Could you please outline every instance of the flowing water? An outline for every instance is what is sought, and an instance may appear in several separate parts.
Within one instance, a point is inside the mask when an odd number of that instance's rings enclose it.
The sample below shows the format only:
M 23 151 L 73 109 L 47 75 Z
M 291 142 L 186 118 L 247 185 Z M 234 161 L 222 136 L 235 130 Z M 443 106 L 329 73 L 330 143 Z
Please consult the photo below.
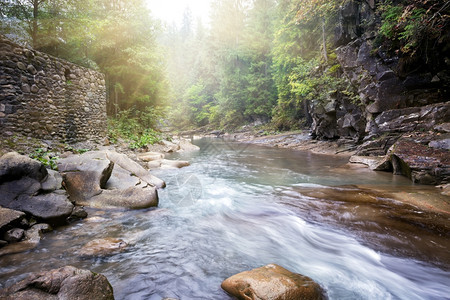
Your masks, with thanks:
M 310 153 L 260 147 L 217 140 L 203 139 L 197 142 L 203 150 L 196 152 L 172 155 L 171 159 L 186 159 L 191 161 L 191 166 L 178 170 L 160 170 L 152 173 L 167 181 L 167 188 L 159 192 L 160 202 L 159 208 L 133 211 L 88 209 L 90 217 L 47 234 L 37 248 L 26 253 L 0 257 L 0 287 L 8 286 L 32 272 L 70 265 L 89 269 L 106 275 L 114 287 L 116 299 L 160 299 L 167 297 L 182 299 L 232 299 L 219 287 L 222 281 L 233 274 L 271 263 L 276 263 L 290 270 L 311 277 L 325 289 L 330 299 L 450 299 L 450 256 L 449 215 L 442 213 L 426 213 L 413 206 L 396 201 L 400 197 L 418 197 L 448 203 L 449 199 L 439 195 L 436 188 L 418 187 L 403 177 L 348 166 L 345 158 L 314 155 Z M 83 257 L 79 255 L 80 248 L 94 238 L 115 237 L 128 241 L 129 246 L 124 252 L 106 257 Z

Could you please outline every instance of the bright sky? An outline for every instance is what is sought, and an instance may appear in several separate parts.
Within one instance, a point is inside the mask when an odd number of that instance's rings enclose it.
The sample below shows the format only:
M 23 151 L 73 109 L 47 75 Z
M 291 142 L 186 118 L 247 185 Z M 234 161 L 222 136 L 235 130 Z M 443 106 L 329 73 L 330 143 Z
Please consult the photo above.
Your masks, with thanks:
M 201 17 L 204 24 L 209 23 L 209 14 L 210 4 L 212 0 L 146 0 L 151 11 L 153 16 L 171 25 L 174 22 L 179 25 L 181 24 L 183 18 L 183 14 L 186 8 L 189 7 L 191 11 L 194 23 L 197 19 L 197 17 Z

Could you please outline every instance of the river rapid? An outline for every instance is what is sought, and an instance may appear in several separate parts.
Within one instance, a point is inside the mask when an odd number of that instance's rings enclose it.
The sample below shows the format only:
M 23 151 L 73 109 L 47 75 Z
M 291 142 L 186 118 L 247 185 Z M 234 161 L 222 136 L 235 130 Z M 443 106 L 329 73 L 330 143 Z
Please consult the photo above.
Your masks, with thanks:
M 160 170 L 151 172 L 167 182 L 167 188 L 159 191 L 160 203 L 158 208 L 131 211 L 87 209 L 90 217 L 46 234 L 37 248 L 28 252 L 0 257 L 0 288 L 10 285 L 30 273 L 70 265 L 104 274 L 113 286 L 116 299 L 160 299 L 167 297 L 182 299 L 232 299 L 220 287 L 221 281 L 234 274 L 271 263 L 276 263 L 292 271 L 311 277 L 325 289 L 329 299 L 450 299 L 450 254 L 449 215 L 445 213 L 429 213 L 395 199 L 418 196 L 448 203 L 449 199 L 439 194 L 437 188 L 413 185 L 407 178 L 347 165 L 347 158 L 235 143 L 218 139 L 202 139 L 195 142 L 202 148 L 196 152 L 173 154 L 168 158 L 192 161 L 190 167 L 174 170 Z M 93 239 L 106 237 L 120 238 L 129 243 L 129 247 L 121 253 L 106 257 L 83 257 L 77 254 L 82 246 Z

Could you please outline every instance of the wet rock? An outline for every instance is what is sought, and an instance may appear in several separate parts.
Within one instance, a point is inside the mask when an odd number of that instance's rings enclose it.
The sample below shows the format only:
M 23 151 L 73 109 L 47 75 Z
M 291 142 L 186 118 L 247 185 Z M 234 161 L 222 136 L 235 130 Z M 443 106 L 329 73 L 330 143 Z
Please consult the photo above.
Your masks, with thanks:
M 432 141 L 429 143 L 429 147 L 437 149 L 448 150 L 450 150 L 450 138 L 448 138 L 446 139 L 436 140 Z
M 107 183 L 105 188 L 109 190 L 118 189 L 124 189 L 132 187 L 144 187 L 150 185 L 138 177 L 116 164 L 113 170 L 110 178 Z
M 0 206 L 0 233 L 1 233 L 7 230 L 11 227 L 20 224 L 21 220 L 25 217 L 25 213 L 18 211 L 6 208 L 4 208 Z
M 17 242 L 21 240 L 24 236 L 25 231 L 23 229 L 19 228 L 14 228 L 10 230 L 9 230 L 4 234 L 3 239 L 8 242 L 12 243 L 13 242 Z
M 191 164 L 187 161 L 171 160 L 167 160 L 165 159 L 161 161 L 161 168 L 173 169 L 174 168 L 182 168 L 190 165 Z
M 230 294 L 240 299 L 252 300 L 281 299 L 287 300 L 310 299 L 326 299 L 320 286 L 308 277 L 288 271 L 280 266 L 273 264 L 269 265 L 234 275 L 222 282 L 222 288 Z
M 159 168 L 164 169 L 173 169 L 182 168 L 190 165 L 189 161 L 173 160 L 161 159 L 163 160 L 157 160 L 151 161 L 147 163 L 147 167 L 150 169 L 155 169 Z
M 87 218 L 88 214 L 83 207 L 79 206 L 75 206 L 71 214 L 68 219 L 68 221 L 72 221 L 82 219 Z
M 0 184 L 2 183 L 19 179 L 23 177 L 28 177 L 36 180 L 40 182 L 47 176 L 47 170 L 43 164 L 26 156 L 21 155 L 15 152 L 10 152 L 3 155 L 0 159 Z
M 444 123 L 436 125 L 433 129 L 438 132 L 445 133 L 450 133 L 450 123 Z
M 41 189 L 46 192 L 50 192 L 62 188 L 62 183 L 63 179 L 61 175 L 56 171 L 52 170 L 47 170 L 48 174 L 46 178 L 41 183 Z
M 63 194 L 53 193 L 45 194 L 38 195 L 33 197 L 21 196 L 16 200 L 18 207 L 22 211 L 26 212 L 43 221 L 51 223 L 64 223 L 66 220 L 72 213 L 74 207 L 72 203 L 68 200 L 67 195 Z
M 394 174 L 401 174 L 410 178 L 415 183 L 433 185 L 450 182 L 450 156 L 447 150 L 434 149 L 410 139 L 405 138 L 398 141 L 392 146 L 389 152 L 394 170 Z
M 100 239 L 93 240 L 89 242 L 82 247 L 78 253 L 81 256 L 89 257 L 94 256 L 106 256 L 116 254 L 124 251 L 128 245 L 126 242 L 121 239 L 113 238 L 106 238 Z
M 113 289 L 105 276 L 86 270 L 78 269 L 71 266 L 67 266 L 62 268 L 33 274 L 21 281 L 7 288 L 0 291 L 0 298 L 7 300 L 15 300 L 36 299 L 34 300 L 65 299 L 90 300 L 92 299 L 105 300 L 114 300 Z
M 392 166 L 390 160 L 388 156 L 381 156 L 377 157 L 371 156 L 360 156 L 354 155 L 350 157 L 349 162 L 363 164 L 369 167 L 369 169 L 376 171 L 388 171 L 392 170 Z
M 442 103 L 430 105 L 422 107 L 413 107 L 402 109 L 397 109 L 384 111 L 374 120 L 380 132 L 410 132 L 416 130 L 431 130 L 438 124 L 443 123 L 450 119 L 450 102 Z
M 180 148 L 178 151 L 179 152 L 183 152 L 196 151 L 200 150 L 200 147 L 197 146 L 192 144 L 192 143 L 185 139 L 181 138 L 181 139 L 175 141 L 179 144 Z
M 72 201 L 78 204 L 84 204 L 92 197 L 101 193 L 111 175 L 114 165 L 114 163 L 107 158 L 105 153 L 97 152 L 88 152 L 81 155 L 75 155 L 58 161 L 58 170 L 62 175 L 65 187 L 71 200 Z
M 120 207 L 132 209 L 139 209 L 152 207 L 156 207 L 158 204 L 158 194 L 156 188 L 152 186 L 149 186 L 144 188 L 136 187 L 130 187 L 125 189 L 115 190 L 105 190 L 100 194 L 91 198 L 89 201 L 89 206 L 93 207 L 102 208 L 107 208 Z
M 141 160 L 145 162 L 147 162 L 151 161 L 164 159 L 165 155 L 161 153 L 155 152 L 147 152 L 145 153 L 139 154 L 138 157 Z
M 165 182 L 162 180 L 150 174 L 148 170 L 147 170 L 124 154 L 120 154 L 116 152 L 110 151 L 106 151 L 105 153 L 110 160 L 124 169 L 138 177 L 143 181 L 158 188 L 162 188 L 165 187 Z
M 43 233 L 49 232 L 53 230 L 53 228 L 48 224 L 43 223 L 39 223 L 32 226 L 30 229 L 26 230 L 25 234 L 25 238 L 29 241 L 34 242 L 39 242 L 41 238 Z
M 47 224 L 40 223 L 34 225 L 29 229 L 25 231 L 24 236 L 24 240 L 16 243 L 9 244 L 1 249 L 0 250 L 0 257 L 3 256 L 28 251 L 34 249 L 39 243 L 41 239 L 43 233 L 48 232 L 52 230 L 51 226 Z

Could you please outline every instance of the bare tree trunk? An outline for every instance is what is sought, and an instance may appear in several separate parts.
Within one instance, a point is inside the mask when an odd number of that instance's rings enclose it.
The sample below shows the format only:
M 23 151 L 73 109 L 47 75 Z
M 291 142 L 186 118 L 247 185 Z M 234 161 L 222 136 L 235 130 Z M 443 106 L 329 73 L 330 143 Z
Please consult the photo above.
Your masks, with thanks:
M 325 18 L 322 18 L 322 31 L 323 47 L 323 52 L 324 58 L 326 63 L 328 63 L 327 49 L 326 42 L 325 25 Z
M 32 32 L 31 32 L 33 48 L 36 48 L 38 43 L 38 39 L 37 35 L 38 31 L 38 13 L 39 3 L 41 3 L 37 0 L 33 0 L 33 13 L 32 28 Z

